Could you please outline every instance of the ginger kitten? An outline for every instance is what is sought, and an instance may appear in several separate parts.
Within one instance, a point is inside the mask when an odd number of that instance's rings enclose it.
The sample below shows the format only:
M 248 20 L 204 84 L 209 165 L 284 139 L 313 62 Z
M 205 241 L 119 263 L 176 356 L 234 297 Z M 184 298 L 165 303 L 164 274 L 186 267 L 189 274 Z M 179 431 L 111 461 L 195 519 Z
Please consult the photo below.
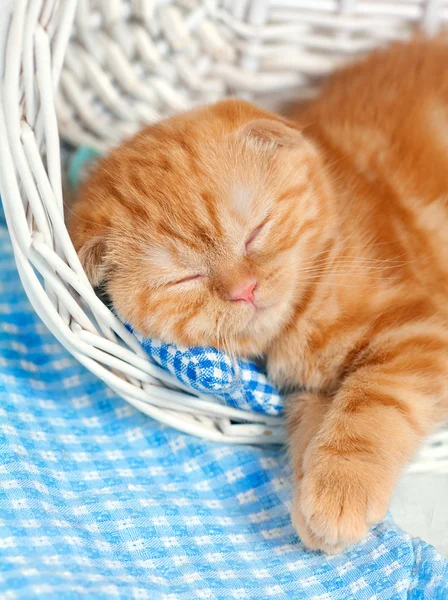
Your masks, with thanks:
M 336 74 L 317 98 L 299 110 L 294 123 L 242 101 L 231 100 L 185 113 L 151 126 L 104 158 L 81 190 L 70 226 L 72 239 L 92 284 L 104 284 L 117 310 L 142 334 L 187 345 L 213 345 L 242 356 L 265 355 L 272 380 L 290 390 L 304 385 L 308 392 L 289 396 L 287 403 L 289 446 L 296 487 L 292 521 L 306 546 L 334 553 L 361 539 L 385 514 L 396 480 L 423 440 L 448 414 L 448 46 L 440 42 L 417 41 L 406 45 L 398 44 Z

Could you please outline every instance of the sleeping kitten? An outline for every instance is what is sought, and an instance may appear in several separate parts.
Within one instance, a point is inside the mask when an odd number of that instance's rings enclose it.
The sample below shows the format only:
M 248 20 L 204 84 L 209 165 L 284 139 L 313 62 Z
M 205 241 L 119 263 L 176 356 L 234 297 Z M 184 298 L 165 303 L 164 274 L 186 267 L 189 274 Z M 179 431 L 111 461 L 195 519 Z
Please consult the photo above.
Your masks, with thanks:
M 385 514 L 396 480 L 426 435 L 448 415 L 448 48 L 440 42 L 416 42 L 379 52 L 335 75 L 318 98 L 299 110 L 295 124 L 243 101 L 231 100 L 185 113 L 149 127 L 102 160 L 80 193 L 71 223 L 71 236 L 92 284 L 104 284 L 117 310 L 143 334 L 186 345 L 213 345 L 242 356 L 266 356 L 271 379 L 287 389 L 305 385 L 309 392 L 287 399 L 289 446 L 296 487 L 292 518 L 301 539 L 310 548 L 336 552 L 362 538 Z

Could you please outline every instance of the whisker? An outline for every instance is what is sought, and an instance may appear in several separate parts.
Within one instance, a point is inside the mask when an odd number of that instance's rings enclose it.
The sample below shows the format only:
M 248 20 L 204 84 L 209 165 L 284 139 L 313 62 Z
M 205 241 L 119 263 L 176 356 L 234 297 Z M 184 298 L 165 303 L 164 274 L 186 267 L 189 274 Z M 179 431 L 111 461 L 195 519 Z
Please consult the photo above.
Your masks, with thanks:
M 354 264 L 349 262 L 345 263 L 337 263 L 336 266 L 338 268 L 346 266 L 350 267 L 350 272 L 354 269 L 365 271 L 380 271 L 394 269 L 410 263 L 405 262 L 401 263 L 384 265 Z M 318 271 L 323 272 L 327 270 L 330 274 L 334 269 L 333 265 L 329 265 L 327 266 L 309 267 L 299 270 L 298 273 L 302 273 L 312 271 Z M 293 266 L 294 264 L 289 263 L 288 266 Z
M 386 279 L 383 277 L 374 277 L 367 274 L 357 273 L 354 275 L 358 278 L 363 278 L 374 281 L 383 281 Z M 301 283 L 308 281 L 319 279 L 321 278 L 321 274 L 315 274 L 311 275 L 311 276 L 307 274 L 307 279 L 300 279 Z M 346 276 L 351 274 L 345 271 L 343 272 L 331 272 L 328 276 Z M 329 283 L 328 279 L 321 283 Z
M 345 287 L 350 288 L 359 289 L 360 285 L 354 285 L 341 283 L 333 282 L 326 282 L 318 281 L 316 282 L 312 280 L 304 280 L 300 282 L 305 284 L 310 283 L 316 283 L 316 285 L 323 285 L 323 283 L 325 283 L 329 286 L 334 287 Z M 363 285 L 363 289 L 371 287 L 372 288 L 376 287 L 376 283 L 371 285 Z

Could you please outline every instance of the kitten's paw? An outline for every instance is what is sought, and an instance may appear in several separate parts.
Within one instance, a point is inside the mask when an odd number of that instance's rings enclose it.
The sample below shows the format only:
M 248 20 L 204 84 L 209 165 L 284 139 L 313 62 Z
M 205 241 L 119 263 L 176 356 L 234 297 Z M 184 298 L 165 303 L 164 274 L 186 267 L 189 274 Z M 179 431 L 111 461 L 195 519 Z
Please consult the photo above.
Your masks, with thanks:
M 361 540 L 366 536 L 370 527 L 380 521 L 386 514 L 391 491 L 386 482 L 388 477 L 380 477 L 378 471 L 364 460 L 335 454 L 324 449 L 310 448 L 305 459 L 305 473 L 296 497 L 292 520 L 303 543 L 309 548 L 322 550 L 328 553 L 336 553 Z
M 291 520 L 293 526 L 305 547 L 311 550 L 320 550 L 328 554 L 338 554 L 343 551 L 343 546 L 339 545 L 332 545 L 326 544 L 324 540 L 315 535 L 311 529 L 307 524 L 300 505 L 300 489 L 296 495 L 291 514 Z

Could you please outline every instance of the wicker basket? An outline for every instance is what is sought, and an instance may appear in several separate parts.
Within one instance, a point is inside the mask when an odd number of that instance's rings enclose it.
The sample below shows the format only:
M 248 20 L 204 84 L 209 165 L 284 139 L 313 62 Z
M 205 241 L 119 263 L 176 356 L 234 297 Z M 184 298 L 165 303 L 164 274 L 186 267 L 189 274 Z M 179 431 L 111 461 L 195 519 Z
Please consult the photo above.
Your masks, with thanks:
M 418 23 L 429 33 L 435 33 L 448 18 L 448 2 L 436 0 L 3 0 L 0 15 L 0 189 L 18 268 L 25 289 L 38 315 L 64 346 L 87 367 L 136 408 L 159 421 L 212 440 L 245 443 L 274 443 L 284 438 L 281 419 L 248 413 L 219 404 L 215 399 L 187 392 L 177 381 L 149 361 L 137 342 L 95 295 L 81 267 L 64 224 L 61 176 L 60 138 L 75 145 L 86 144 L 103 151 L 146 123 L 178 110 L 236 93 L 252 98 L 261 94 L 311 93 L 316 80 L 348 58 L 394 39 L 408 37 Z M 413 470 L 448 470 L 448 431 L 442 430 L 424 449 Z

